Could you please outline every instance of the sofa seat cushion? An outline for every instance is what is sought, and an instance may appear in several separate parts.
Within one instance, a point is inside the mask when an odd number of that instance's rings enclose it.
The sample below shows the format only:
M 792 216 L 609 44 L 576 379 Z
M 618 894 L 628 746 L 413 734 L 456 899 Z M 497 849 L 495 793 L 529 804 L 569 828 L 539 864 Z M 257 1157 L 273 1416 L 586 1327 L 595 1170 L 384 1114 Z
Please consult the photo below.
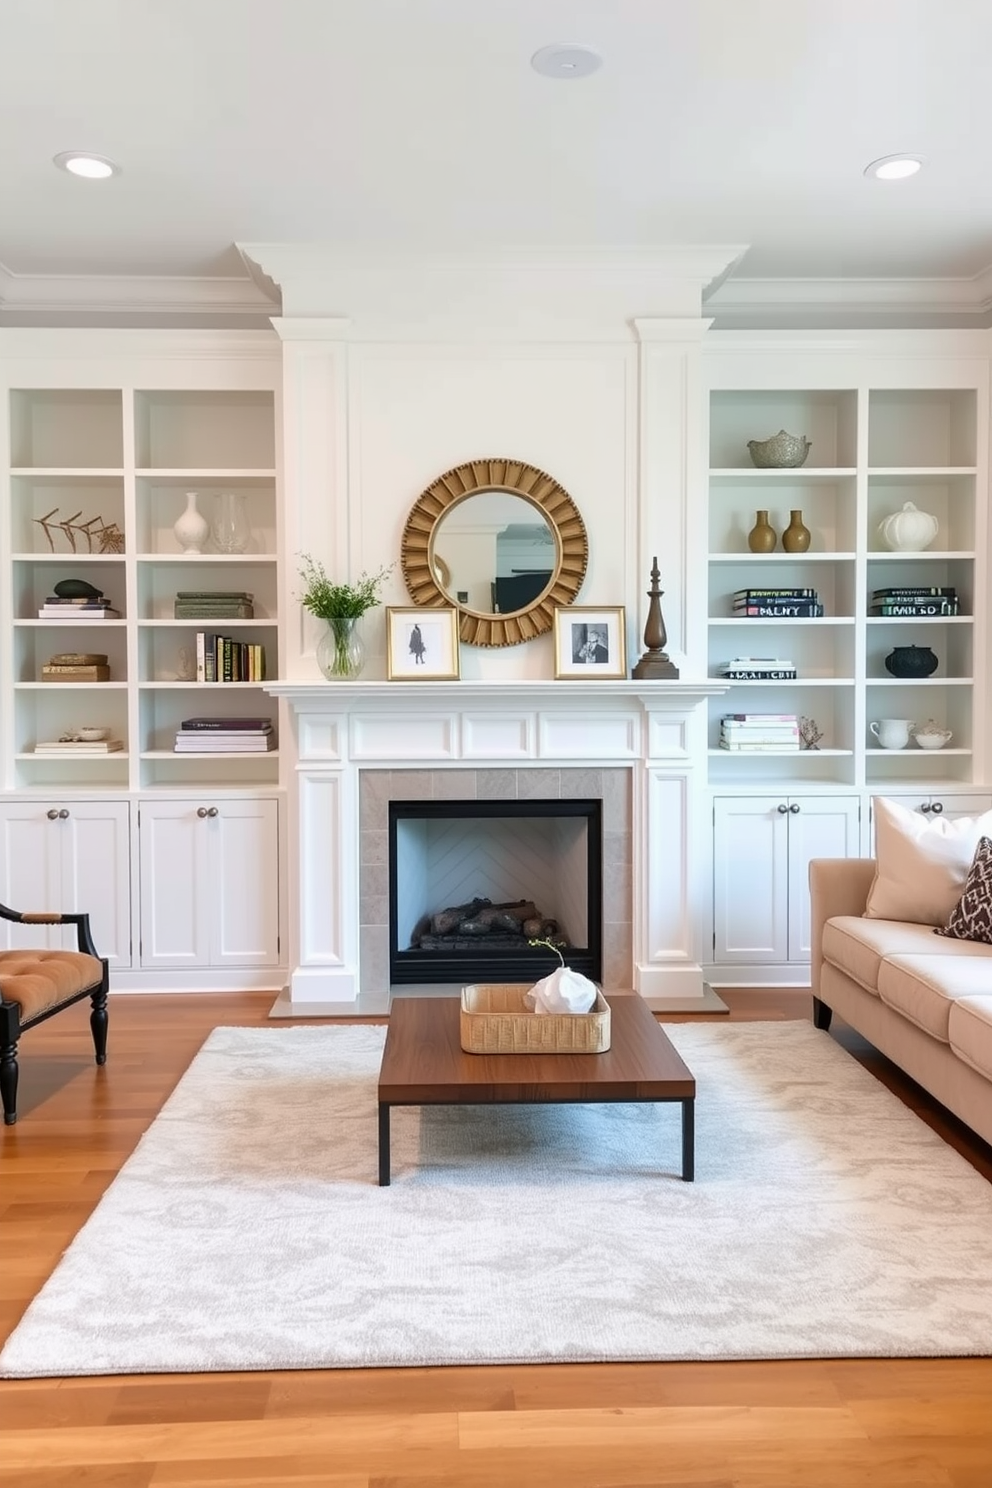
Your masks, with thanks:
M 957 999 L 992 992 L 992 946 L 972 945 L 973 955 L 896 954 L 885 958 L 879 967 L 877 989 L 880 999 L 925 1032 L 945 1043 L 949 1043 L 949 1019 L 951 1009 Z
M 822 935 L 822 958 L 836 967 L 865 989 L 877 995 L 879 968 L 884 957 L 896 954 L 944 953 L 950 948 L 964 947 L 966 943 L 943 940 L 935 936 L 933 927 L 914 923 L 852 916 L 834 916 L 825 922 Z
M 20 1008 L 19 1021 L 23 1024 L 83 991 L 100 983 L 103 976 L 103 965 L 98 959 L 80 952 L 52 950 L 13 950 L 0 953 L 0 992 L 5 1000 L 17 1003 Z
M 951 1048 L 958 1057 L 977 1072 L 992 1081 L 992 990 L 982 995 L 962 998 L 955 1001 L 950 1009 L 949 1028 L 949 1040 Z M 992 1089 L 988 1097 L 992 1102 Z

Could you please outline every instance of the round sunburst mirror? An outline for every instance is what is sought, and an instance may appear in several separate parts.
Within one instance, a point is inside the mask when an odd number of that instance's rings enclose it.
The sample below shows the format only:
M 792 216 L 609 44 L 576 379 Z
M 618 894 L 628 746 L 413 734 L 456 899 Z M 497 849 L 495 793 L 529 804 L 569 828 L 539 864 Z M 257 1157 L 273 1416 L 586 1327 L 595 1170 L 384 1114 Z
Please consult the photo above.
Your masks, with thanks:
M 588 540 L 583 520 L 571 497 L 551 475 L 527 463 L 505 459 L 481 459 L 463 463 L 440 475 L 417 499 L 406 522 L 401 543 L 401 566 L 412 602 L 427 607 L 454 605 L 460 612 L 459 637 L 468 644 L 495 648 L 519 644 L 552 630 L 555 610 L 573 603 L 579 592 L 588 563 Z

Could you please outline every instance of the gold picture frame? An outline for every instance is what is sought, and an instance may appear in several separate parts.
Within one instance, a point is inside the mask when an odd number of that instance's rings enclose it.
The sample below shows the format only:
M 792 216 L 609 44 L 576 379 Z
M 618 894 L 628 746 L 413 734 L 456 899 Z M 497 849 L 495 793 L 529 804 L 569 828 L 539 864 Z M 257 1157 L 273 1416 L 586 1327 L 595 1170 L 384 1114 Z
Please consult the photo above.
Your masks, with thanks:
M 621 606 L 605 607 L 569 606 L 556 609 L 554 619 L 555 679 L 589 680 L 596 678 L 622 679 L 627 677 L 626 662 L 625 608 Z
M 390 681 L 459 680 L 460 669 L 458 610 L 452 607 L 386 607 L 387 638 L 387 676 Z

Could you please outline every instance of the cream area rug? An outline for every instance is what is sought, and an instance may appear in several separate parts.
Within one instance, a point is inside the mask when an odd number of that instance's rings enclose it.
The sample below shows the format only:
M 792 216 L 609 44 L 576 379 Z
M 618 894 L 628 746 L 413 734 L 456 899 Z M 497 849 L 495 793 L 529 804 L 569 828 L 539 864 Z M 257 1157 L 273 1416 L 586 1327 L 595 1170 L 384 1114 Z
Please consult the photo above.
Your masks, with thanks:
M 992 1187 L 822 1032 L 803 1023 L 670 1026 L 669 1033 L 698 1080 L 696 1182 L 681 1182 L 678 1105 L 394 1109 L 392 1186 L 377 1187 L 376 1082 L 385 1031 L 380 1027 L 220 1028 L 213 1033 L 0 1354 L 0 1372 L 8 1377 L 561 1361 L 680 1360 L 975 1354 L 992 1353 Z

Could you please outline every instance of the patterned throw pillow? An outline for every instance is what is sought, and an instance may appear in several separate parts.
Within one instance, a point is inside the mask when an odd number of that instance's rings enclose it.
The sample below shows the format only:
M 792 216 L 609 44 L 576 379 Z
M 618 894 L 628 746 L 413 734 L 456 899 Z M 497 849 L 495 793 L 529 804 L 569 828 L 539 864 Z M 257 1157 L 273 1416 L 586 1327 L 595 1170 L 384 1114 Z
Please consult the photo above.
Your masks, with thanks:
M 936 929 L 936 933 L 945 936 L 992 944 L 992 838 L 983 835 L 980 839 L 960 900 L 952 912 L 945 927 Z

